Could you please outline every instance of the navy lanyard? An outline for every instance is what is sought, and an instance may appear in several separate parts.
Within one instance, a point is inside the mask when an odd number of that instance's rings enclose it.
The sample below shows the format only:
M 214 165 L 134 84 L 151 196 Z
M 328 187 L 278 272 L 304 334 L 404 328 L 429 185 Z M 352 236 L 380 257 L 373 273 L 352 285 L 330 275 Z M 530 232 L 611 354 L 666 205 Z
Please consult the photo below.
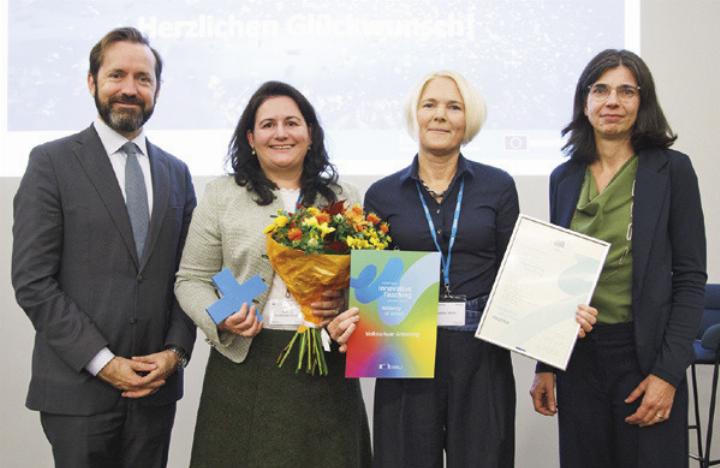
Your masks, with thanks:
M 433 222 L 426 202 L 421 190 L 419 182 L 416 181 L 416 186 L 419 198 L 422 204 L 431 236 L 436 247 L 441 256 L 441 261 L 445 291 L 446 294 L 450 294 L 450 271 L 452 252 L 457 235 L 458 226 L 461 209 L 461 205 L 464 191 L 464 178 L 461 183 L 457 198 L 452 225 L 450 238 L 449 242 L 447 258 L 444 256 L 436 234 L 435 227 Z

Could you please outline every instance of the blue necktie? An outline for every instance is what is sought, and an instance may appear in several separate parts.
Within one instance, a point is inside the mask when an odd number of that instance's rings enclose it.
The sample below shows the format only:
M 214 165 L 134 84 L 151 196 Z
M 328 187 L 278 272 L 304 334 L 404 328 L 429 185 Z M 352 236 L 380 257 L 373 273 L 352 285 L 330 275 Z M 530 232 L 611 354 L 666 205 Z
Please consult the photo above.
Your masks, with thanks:
M 132 228 L 138 259 L 142 258 L 142 255 L 147 234 L 149 221 L 149 213 L 147 191 L 143 174 L 137 157 L 138 147 L 133 142 L 127 142 L 121 147 L 127 156 L 125 168 L 125 191 L 127 208 Z

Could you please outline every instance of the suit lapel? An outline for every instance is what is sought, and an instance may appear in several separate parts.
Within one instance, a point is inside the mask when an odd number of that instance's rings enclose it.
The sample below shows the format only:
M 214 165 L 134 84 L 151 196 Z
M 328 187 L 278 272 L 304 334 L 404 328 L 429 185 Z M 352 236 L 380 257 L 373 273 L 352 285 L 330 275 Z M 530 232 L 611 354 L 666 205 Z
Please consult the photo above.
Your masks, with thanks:
M 145 250 L 140 263 L 142 269 L 147 261 L 158 239 L 160 233 L 167 209 L 170 190 L 169 181 L 169 173 L 166 159 L 160 150 L 148 141 L 147 146 L 151 169 L 153 184 L 153 207 Z
M 108 156 L 94 128 L 92 126 L 79 134 L 77 139 L 73 143 L 73 151 L 106 208 L 114 224 L 118 230 L 129 253 L 137 267 L 139 265 L 131 226 L 125 202 L 116 177 Z
M 633 209 L 632 255 L 633 259 L 633 304 L 639 299 L 651 248 L 655 234 L 657 224 L 667 194 L 668 174 L 661 170 L 667 165 L 667 159 L 661 151 L 650 150 L 639 155 L 639 163 L 637 173 Z
M 576 207 L 584 177 L 586 166 L 581 164 L 575 164 L 568 169 L 568 174 L 558 183 L 557 192 L 555 199 L 557 219 L 555 223 L 563 227 L 569 228 Z

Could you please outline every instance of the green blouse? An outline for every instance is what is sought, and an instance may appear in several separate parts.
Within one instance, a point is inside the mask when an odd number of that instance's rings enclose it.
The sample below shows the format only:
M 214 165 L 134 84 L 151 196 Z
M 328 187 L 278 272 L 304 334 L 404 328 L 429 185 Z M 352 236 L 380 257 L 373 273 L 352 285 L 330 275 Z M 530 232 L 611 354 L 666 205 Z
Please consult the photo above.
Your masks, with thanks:
M 638 156 L 633 156 L 622 167 L 602 192 L 598 193 L 595 181 L 589 168 L 586 170 L 585 177 L 570 229 L 609 242 L 611 246 L 591 302 L 592 306 L 598 309 L 598 322 L 608 324 L 628 322 L 632 321 L 632 242 L 632 210 L 635 180 L 638 164 Z

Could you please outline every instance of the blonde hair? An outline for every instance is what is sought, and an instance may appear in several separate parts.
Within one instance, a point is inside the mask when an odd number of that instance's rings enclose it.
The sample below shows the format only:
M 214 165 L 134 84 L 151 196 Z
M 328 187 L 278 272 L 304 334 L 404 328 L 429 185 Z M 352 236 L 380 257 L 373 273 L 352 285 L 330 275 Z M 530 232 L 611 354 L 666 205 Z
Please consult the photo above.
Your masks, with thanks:
M 427 75 L 413 91 L 407 99 L 405 107 L 405 115 L 406 127 L 408 132 L 412 138 L 417 139 L 419 131 L 419 126 L 417 120 L 417 110 L 420 99 L 425 89 L 429 82 L 437 78 L 447 78 L 452 80 L 456 85 L 463 100 L 465 111 L 465 132 L 462 143 L 464 145 L 470 142 L 478 133 L 482 127 L 486 119 L 487 114 L 485 100 L 470 84 L 461 74 L 453 71 L 444 70 L 433 72 Z

